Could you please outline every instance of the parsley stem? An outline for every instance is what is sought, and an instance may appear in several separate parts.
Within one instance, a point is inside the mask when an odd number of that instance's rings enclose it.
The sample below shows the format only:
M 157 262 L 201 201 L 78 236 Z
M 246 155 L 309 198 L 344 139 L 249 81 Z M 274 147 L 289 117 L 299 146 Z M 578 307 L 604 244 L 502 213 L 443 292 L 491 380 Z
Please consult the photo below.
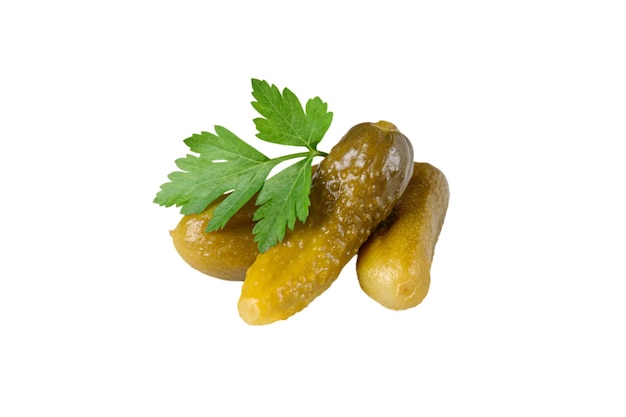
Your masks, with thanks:
M 304 157 L 318 157 L 316 156 L 324 157 L 328 156 L 328 153 L 316 150 L 310 150 L 312 151 L 299 153 L 291 154 L 279 157 L 272 159 L 277 163 L 282 162 L 287 160 L 292 159 Z

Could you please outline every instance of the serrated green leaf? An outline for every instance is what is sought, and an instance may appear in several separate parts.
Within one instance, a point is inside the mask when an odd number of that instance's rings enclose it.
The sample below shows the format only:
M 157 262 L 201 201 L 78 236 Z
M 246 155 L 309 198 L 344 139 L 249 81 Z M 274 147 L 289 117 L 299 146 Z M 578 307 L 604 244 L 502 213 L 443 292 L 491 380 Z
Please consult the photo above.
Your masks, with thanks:
M 229 161 L 233 160 L 246 159 L 258 162 L 262 162 L 268 159 L 265 155 L 261 153 L 227 129 L 221 126 L 215 126 L 216 135 L 208 132 L 201 132 L 201 134 L 195 134 L 183 141 L 192 151 L 205 156 L 209 156 L 215 160 L 224 160 Z
M 332 113 L 327 111 L 327 105 L 318 97 L 308 100 L 306 107 L 306 114 L 296 95 L 290 90 L 285 88 L 282 94 L 274 84 L 270 86 L 267 82 L 252 79 L 253 90 L 252 94 L 256 101 L 252 102 L 253 107 L 265 118 L 255 118 L 254 122 L 258 131 L 257 137 L 266 141 L 285 145 L 302 146 L 313 151 L 328 129 L 332 120 Z
M 234 191 L 223 201 L 217 206 L 213 213 L 213 216 L 209 222 L 206 229 L 207 232 L 218 230 L 224 227 L 230 218 L 258 192 L 262 187 L 266 179 L 275 164 L 271 160 L 258 169 L 251 171 L 245 176 L 241 176 L 240 180 L 233 189 Z
M 200 213 L 211 203 L 226 192 L 233 191 L 231 195 L 221 203 L 212 220 L 211 228 L 222 228 L 233 214 L 240 208 L 260 189 L 271 170 L 278 162 L 270 159 L 244 142 L 227 129 L 216 127 L 216 135 L 206 132 L 188 138 L 185 142 L 192 151 L 199 152 L 200 156 L 188 155 L 175 161 L 179 170 L 168 175 L 169 182 L 162 185 L 161 189 L 153 202 L 165 206 L 175 205 L 181 208 L 181 215 Z
M 310 156 L 290 166 L 266 181 L 258 195 L 256 203 L 259 207 L 254 214 L 254 220 L 257 222 L 252 230 L 258 243 L 260 251 L 264 252 L 272 246 L 283 239 L 287 228 L 293 229 L 297 219 L 304 223 L 308 215 L 310 203 L 309 196 L 311 184 L 311 162 L 314 157 Z
M 327 104 L 322 101 L 318 96 L 307 101 L 306 108 L 306 112 L 309 123 L 310 134 L 309 139 L 313 145 L 314 150 L 324 136 L 331 124 L 333 116 L 333 113 L 327 111 Z

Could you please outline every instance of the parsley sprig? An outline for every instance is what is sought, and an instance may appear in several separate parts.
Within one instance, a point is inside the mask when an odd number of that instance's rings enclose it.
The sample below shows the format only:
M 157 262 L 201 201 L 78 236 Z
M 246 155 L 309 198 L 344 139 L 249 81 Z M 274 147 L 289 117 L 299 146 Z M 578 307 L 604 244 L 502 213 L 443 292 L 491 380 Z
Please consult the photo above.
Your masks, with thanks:
M 262 253 L 283 239 L 287 228 L 293 229 L 297 219 L 304 223 L 309 214 L 312 161 L 316 157 L 323 157 L 327 155 L 316 148 L 331 125 L 333 113 L 327 111 L 327 104 L 317 97 L 308 100 L 304 109 L 295 94 L 285 87 L 282 92 L 274 85 L 270 85 L 265 81 L 252 79 L 253 106 L 262 117 L 253 120 L 258 132 L 257 137 L 262 140 L 278 144 L 303 147 L 305 151 L 270 159 L 223 126 L 215 126 L 215 134 L 203 131 L 188 138 L 183 141 L 195 155 L 188 154 L 174 162 L 181 171 L 172 172 L 157 194 L 154 202 L 164 207 L 179 206 L 183 215 L 199 213 L 223 194 L 230 193 L 216 208 L 206 230 L 208 232 L 221 229 L 240 208 L 258 193 L 255 203 L 258 207 L 254 215 L 255 224 L 253 234 Z M 282 162 L 294 159 L 299 160 L 267 179 L 272 169 Z

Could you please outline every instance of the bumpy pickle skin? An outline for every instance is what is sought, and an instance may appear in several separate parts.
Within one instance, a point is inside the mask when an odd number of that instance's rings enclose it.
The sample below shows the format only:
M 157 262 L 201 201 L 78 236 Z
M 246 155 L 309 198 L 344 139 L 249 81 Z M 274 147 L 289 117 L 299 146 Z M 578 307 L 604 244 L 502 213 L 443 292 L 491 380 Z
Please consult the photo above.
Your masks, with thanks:
M 297 223 L 293 230 L 287 231 L 284 240 L 258 256 L 247 272 L 238 305 L 239 314 L 246 323 L 253 325 L 262 325 L 286 319 L 303 309 L 332 284 L 348 261 L 353 257 L 379 223 L 388 216 L 397 200 L 405 190 L 413 170 L 413 151 L 411 143 L 393 124 L 383 121 L 376 123 L 364 123 L 353 126 L 321 162 L 313 177 L 310 195 L 311 205 L 309 217 L 305 223 Z
M 429 164 L 416 162 L 409 185 L 389 216 L 383 221 L 360 249 L 357 260 L 357 274 L 361 288 L 370 297 L 382 305 L 393 310 L 403 310 L 415 307 L 423 301 L 427 294 L 430 286 L 430 272 L 435 249 L 444 221 L 449 201 L 449 186 L 446 178 L 440 170 Z
M 252 231 L 254 224 L 252 220 L 255 209 L 254 200 L 252 200 L 242 207 L 229 221 L 224 228 L 209 233 L 205 232 L 206 227 L 211 218 L 216 207 L 226 197 L 224 196 L 212 203 L 200 214 L 187 215 L 182 218 L 174 230 L 170 231 L 175 248 L 184 261 L 193 268 L 205 274 L 218 278 L 230 281 L 243 281 L 247 269 L 254 261 L 259 251 L 253 236 Z

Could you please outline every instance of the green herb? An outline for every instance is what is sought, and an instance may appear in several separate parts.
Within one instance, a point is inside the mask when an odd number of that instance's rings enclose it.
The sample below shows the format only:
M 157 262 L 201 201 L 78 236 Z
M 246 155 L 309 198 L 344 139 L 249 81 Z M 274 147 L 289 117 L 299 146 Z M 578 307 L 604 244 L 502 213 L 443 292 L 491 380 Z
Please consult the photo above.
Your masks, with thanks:
M 215 134 L 204 132 L 190 136 L 184 142 L 194 154 L 176 160 L 176 165 L 181 171 L 172 172 L 168 177 L 169 181 L 162 185 L 154 200 L 158 205 L 180 207 L 183 215 L 199 213 L 223 194 L 230 193 L 216 208 L 206 230 L 208 232 L 222 228 L 241 207 L 258 193 L 256 204 L 258 208 L 254 215 L 255 224 L 253 233 L 262 253 L 283 239 L 287 228 L 292 229 L 297 219 L 304 223 L 309 214 L 312 160 L 316 157 L 323 157 L 328 154 L 317 150 L 317 146 L 330 126 L 333 114 L 327 111 L 327 105 L 318 97 L 308 100 L 304 109 L 295 94 L 286 88 L 281 93 L 277 87 L 253 78 L 252 83 L 253 107 L 264 117 L 254 119 L 258 139 L 279 144 L 304 147 L 306 151 L 270 159 L 222 126 L 215 126 Z M 280 163 L 292 159 L 301 159 L 296 162 L 268 179 L 270 172 Z

